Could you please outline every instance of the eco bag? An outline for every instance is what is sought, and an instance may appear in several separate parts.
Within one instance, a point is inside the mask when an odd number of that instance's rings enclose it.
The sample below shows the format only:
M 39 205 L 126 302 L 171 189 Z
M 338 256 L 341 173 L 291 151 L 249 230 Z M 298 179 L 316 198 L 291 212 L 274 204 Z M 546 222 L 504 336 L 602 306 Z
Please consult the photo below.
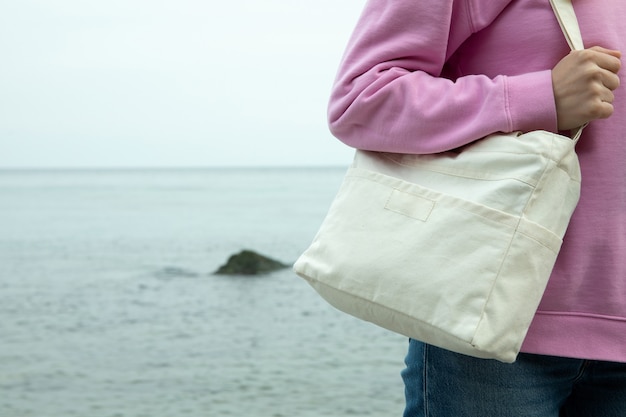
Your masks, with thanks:
M 339 310 L 403 335 L 453 351 L 481 358 L 491 358 L 506 362 L 514 362 L 545 290 L 571 216 L 579 199 L 581 176 L 575 145 L 583 131 L 581 127 L 572 138 L 545 131 L 493 134 L 457 150 L 431 155 L 417 155 L 356 151 L 354 160 L 314 240 L 294 265 L 295 272 L 304 279 L 327 301 Z M 582 42 L 571 3 L 567 0 L 550 0 L 571 48 L 582 48 Z

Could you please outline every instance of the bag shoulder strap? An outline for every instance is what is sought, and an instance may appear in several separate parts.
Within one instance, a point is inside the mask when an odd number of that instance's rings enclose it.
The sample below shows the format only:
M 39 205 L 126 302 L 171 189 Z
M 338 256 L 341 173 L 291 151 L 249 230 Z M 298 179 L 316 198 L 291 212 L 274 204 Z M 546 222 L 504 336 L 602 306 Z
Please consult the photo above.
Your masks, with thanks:
M 580 50 L 584 49 L 584 44 L 575 12 L 571 0 L 549 0 L 564 35 L 569 45 L 572 50 Z
M 550 0 L 550 3 L 564 35 L 571 50 L 580 50 L 584 49 L 584 44 L 575 12 L 573 7 L 572 0 Z M 578 128 L 572 130 L 571 134 L 574 142 L 578 142 L 583 130 L 587 124 L 586 124 Z

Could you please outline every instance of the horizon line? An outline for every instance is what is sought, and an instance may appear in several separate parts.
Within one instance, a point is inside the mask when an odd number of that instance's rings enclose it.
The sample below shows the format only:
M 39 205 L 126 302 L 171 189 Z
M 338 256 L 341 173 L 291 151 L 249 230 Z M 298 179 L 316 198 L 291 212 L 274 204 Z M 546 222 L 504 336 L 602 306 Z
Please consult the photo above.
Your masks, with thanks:
M 322 169 L 327 168 L 331 169 L 340 168 L 347 168 L 349 164 L 321 164 L 291 165 L 238 165 L 192 166 L 164 165 L 160 166 L 156 165 L 152 166 L 26 166 L 4 167 L 0 166 L 0 172 L 39 171 L 138 171 L 142 170 L 149 171 L 178 170 L 196 170 L 229 169 Z

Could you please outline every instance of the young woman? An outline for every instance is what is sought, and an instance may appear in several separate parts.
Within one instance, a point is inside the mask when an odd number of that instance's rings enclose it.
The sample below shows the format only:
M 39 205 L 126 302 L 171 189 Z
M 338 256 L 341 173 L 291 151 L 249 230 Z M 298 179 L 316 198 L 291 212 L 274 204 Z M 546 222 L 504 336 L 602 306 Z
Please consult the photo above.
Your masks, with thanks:
M 626 417 L 626 98 L 620 84 L 621 51 L 626 49 L 626 2 L 619 0 L 573 0 L 586 50 L 570 52 L 548 0 L 369 0 L 348 45 L 333 89 L 329 106 L 329 122 L 332 133 L 352 148 L 403 153 L 434 153 L 454 149 L 494 132 L 528 131 L 533 130 L 565 131 L 590 122 L 577 146 L 583 178 L 581 198 L 569 227 L 551 279 L 516 363 L 508 364 L 464 356 L 411 340 L 403 374 L 407 401 L 405 416 L 482 417 L 537 416 Z

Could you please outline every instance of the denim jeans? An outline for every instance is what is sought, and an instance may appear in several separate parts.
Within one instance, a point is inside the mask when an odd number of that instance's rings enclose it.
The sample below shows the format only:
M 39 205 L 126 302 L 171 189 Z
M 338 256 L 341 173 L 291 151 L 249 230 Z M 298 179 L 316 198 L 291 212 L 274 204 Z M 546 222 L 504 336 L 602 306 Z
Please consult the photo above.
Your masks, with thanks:
M 406 405 L 404 417 L 626 417 L 626 364 L 609 362 L 582 360 L 522 353 L 514 364 L 507 364 L 492 360 L 479 359 L 455 353 L 416 341 L 411 339 L 405 367 L 402 373 L 405 385 Z

